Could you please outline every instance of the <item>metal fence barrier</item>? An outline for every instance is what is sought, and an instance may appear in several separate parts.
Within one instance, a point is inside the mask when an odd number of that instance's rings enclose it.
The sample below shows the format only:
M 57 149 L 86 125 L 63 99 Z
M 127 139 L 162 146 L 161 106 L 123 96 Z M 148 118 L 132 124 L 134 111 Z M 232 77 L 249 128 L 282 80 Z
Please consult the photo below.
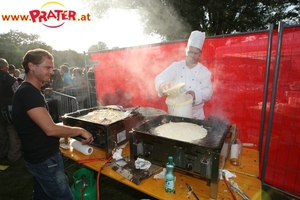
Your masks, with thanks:
M 78 101 L 76 97 L 72 96 L 62 93 L 54 91 L 52 91 L 52 93 L 51 97 L 56 100 L 58 101 L 58 110 L 59 120 L 61 123 L 61 116 L 62 116 L 67 113 L 75 112 L 75 111 L 79 110 L 79 106 Z

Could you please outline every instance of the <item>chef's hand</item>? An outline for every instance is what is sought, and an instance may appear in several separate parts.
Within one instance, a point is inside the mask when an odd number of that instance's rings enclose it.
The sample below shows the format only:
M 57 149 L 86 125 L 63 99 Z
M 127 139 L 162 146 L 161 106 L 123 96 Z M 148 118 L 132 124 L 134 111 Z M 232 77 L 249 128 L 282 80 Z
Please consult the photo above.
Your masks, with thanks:
M 191 90 L 190 90 L 186 92 L 186 94 L 190 94 L 193 98 L 194 101 L 195 99 L 195 92 Z
M 163 83 L 159 86 L 159 90 L 158 91 L 160 96 L 163 96 L 164 95 L 163 92 L 168 89 L 170 88 L 170 84 L 165 82 L 166 83 Z

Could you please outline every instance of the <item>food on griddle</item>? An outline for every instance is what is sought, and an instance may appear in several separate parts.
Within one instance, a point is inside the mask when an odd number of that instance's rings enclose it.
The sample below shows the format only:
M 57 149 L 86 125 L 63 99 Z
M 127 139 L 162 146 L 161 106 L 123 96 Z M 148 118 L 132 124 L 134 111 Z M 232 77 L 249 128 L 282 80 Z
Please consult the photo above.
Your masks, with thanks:
M 154 116 L 164 115 L 168 113 L 164 111 L 159 109 L 148 107 L 140 107 L 138 110 L 138 112 L 142 114 L 145 118 L 156 117 Z
M 165 124 L 164 124 L 152 129 L 152 133 L 159 136 L 163 137 L 177 140 L 186 142 L 190 142 L 204 138 L 207 134 L 207 130 L 201 126 L 196 124 L 184 122 L 170 122 Z
M 116 122 L 125 118 L 126 116 L 124 112 L 122 111 L 115 110 L 111 109 L 101 109 L 99 110 L 94 110 L 86 114 L 87 115 L 79 116 L 77 119 L 85 120 L 88 121 L 101 124 L 110 124 Z

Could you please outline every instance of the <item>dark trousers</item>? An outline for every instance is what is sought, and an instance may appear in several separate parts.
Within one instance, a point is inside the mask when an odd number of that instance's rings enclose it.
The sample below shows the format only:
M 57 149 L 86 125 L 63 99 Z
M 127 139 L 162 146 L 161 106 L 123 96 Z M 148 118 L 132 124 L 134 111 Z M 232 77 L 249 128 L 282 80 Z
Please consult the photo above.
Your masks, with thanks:
M 7 155 L 9 150 L 9 134 L 7 130 L 7 124 L 8 124 L 6 120 L 5 120 L 1 114 L 0 115 L 0 158 L 4 158 L 8 156 Z
M 18 160 L 22 155 L 21 143 L 16 131 L 13 125 L 8 123 L 3 117 L 0 113 L 0 158 L 2 158 L 7 157 L 9 160 L 14 161 Z
M 26 169 L 32 174 L 34 178 L 34 195 L 33 200 L 45 200 L 49 199 L 62 200 L 74 200 L 74 197 L 69 186 L 68 182 L 68 178 L 64 172 L 64 165 L 61 153 L 58 149 L 58 152 L 54 155 L 42 163 L 34 164 L 25 161 Z

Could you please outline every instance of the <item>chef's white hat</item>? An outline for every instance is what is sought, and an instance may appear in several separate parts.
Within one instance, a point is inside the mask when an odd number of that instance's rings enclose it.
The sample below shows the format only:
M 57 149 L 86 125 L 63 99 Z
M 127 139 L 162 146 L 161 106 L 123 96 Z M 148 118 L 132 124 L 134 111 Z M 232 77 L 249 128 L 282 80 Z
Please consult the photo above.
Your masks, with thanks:
M 199 48 L 201 51 L 204 43 L 205 37 L 205 32 L 196 31 L 192 31 L 188 40 L 188 44 L 187 45 L 188 47 L 191 46 L 198 48 Z

